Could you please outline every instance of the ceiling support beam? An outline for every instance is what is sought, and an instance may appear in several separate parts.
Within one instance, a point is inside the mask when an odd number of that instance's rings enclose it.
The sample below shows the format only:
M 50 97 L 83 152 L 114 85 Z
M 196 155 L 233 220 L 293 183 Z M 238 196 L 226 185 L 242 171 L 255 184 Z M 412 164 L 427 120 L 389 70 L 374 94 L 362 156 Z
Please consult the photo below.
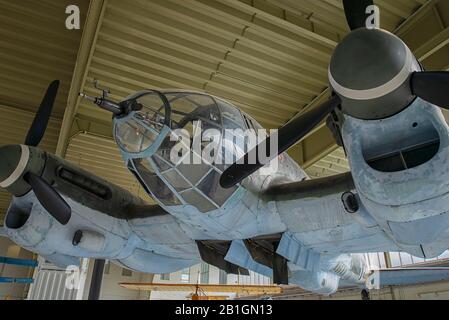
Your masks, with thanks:
M 427 42 L 417 49 L 415 53 L 418 59 L 418 60 L 422 61 L 426 59 L 444 47 L 449 44 L 449 27 L 448 27 L 432 38 Z
M 107 2 L 107 0 L 91 0 L 90 3 L 79 48 L 77 59 L 71 84 L 66 108 L 62 124 L 56 152 L 57 155 L 63 157 L 65 154 L 74 119 L 77 112 L 80 99 L 79 94 L 85 83 L 89 67 L 95 48 L 95 47 Z
M 105 260 L 101 259 L 95 259 L 94 264 L 91 281 L 89 293 L 88 298 L 88 300 L 100 300 L 101 289 L 105 264 Z
M 434 7 L 441 1 L 439 0 L 429 0 L 399 26 L 394 32 L 397 36 L 401 37 L 406 33 L 410 31 L 413 27 L 429 14 L 430 11 L 434 9 Z
M 273 4 L 263 1 L 243 0 L 231 1 L 227 0 L 232 6 L 238 7 L 243 11 L 245 6 L 253 8 L 254 14 L 264 18 L 268 21 L 275 21 L 282 26 L 291 30 L 310 40 L 333 49 L 337 44 L 336 39 L 338 38 L 338 34 L 333 35 L 333 37 L 329 37 L 329 35 L 324 33 L 320 34 L 314 27 L 310 20 L 297 16 L 294 18 L 301 20 L 302 24 L 294 23 L 288 19 L 287 11 L 277 6 L 276 2 Z M 256 26 L 257 24 L 252 21 Z

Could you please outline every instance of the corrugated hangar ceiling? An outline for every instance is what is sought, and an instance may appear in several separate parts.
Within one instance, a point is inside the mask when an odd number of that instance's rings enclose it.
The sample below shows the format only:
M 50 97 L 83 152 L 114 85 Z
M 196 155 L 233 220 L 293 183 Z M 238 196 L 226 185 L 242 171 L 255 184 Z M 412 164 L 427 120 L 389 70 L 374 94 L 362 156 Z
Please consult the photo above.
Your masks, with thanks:
M 56 151 L 60 130 L 77 57 L 82 34 L 82 30 L 66 30 L 65 25 L 65 10 L 68 5 L 75 4 L 79 6 L 82 19 L 85 19 L 89 4 L 89 0 L 60 0 L 56 1 L 46 0 L 41 1 L 27 0 L 16 1 L 0 0 L 0 107 L 1 111 L 0 120 L 0 145 L 23 143 L 43 95 L 49 83 L 56 78 L 61 80 L 60 92 L 55 103 L 54 113 L 51 119 L 44 139 L 40 146 L 44 149 L 52 152 Z M 8 207 L 11 195 L 0 189 L 0 224 L 3 223 L 3 215 Z
M 327 66 L 334 48 L 348 31 L 340 0 L 135 0 L 98 0 L 18 1 L 0 0 L 0 34 L 3 40 L 0 55 L 0 103 L 2 110 L 0 121 L 0 144 L 22 143 L 29 124 L 46 87 L 52 79 L 60 79 L 62 84 L 53 119 L 43 146 L 48 150 L 55 151 L 87 169 L 141 195 L 142 191 L 121 163 L 118 153 L 112 140 L 109 114 L 78 98 L 80 90 L 92 95 L 98 95 L 92 84 L 94 79 L 112 91 L 112 99 L 120 100 L 133 92 L 146 88 L 177 88 L 204 91 L 229 100 L 254 117 L 267 128 L 277 128 L 299 113 L 328 98 Z M 449 0 L 376 0 L 376 4 L 380 6 L 382 27 L 397 34 L 406 41 L 426 68 L 432 70 L 449 70 Z M 314 177 L 344 172 L 349 169 L 343 150 L 337 148 L 328 129 L 322 124 L 291 150 L 291 154 Z M 66 5 L 79 5 L 82 15 L 82 30 L 69 30 L 65 29 Z M 0 192 L 0 213 L 4 212 L 8 202 L 6 195 Z

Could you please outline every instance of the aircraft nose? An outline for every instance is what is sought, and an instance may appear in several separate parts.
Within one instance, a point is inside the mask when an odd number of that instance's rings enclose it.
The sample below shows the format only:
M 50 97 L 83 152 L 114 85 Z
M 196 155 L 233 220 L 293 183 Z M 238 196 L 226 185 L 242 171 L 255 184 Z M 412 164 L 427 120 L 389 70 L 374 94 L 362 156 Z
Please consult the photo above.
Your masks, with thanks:
M 23 173 L 25 169 L 28 162 L 29 156 L 29 151 L 28 147 L 20 145 L 10 145 L 6 146 L 0 147 L 0 188 L 7 188 L 15 182 Z

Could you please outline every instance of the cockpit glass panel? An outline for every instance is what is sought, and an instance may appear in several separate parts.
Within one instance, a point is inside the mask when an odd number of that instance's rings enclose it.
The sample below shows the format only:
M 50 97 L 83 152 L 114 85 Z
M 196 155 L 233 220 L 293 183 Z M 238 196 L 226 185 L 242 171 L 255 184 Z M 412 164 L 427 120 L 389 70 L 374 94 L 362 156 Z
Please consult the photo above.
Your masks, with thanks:
M 192 186 L 189 182 L 176 171 L 176 169 L 172 169 L 162 174 L 172 186 L 178 191 L 182 191 L 191 188 Z
M 156 154 L 156 155 L 152 157 L 153 160 L 160 171 L 163 172 L 171 168 L 171 166 L 164 160 L 160 156 Z
M 154 196 L 166 206 L 175 206 L 183 204 L 154 171 L 151 164 L 147 160 L 143 159 L 133 159 L 133 164 L 137 172 L 145 184 L 148 189 L 152 192 Z
M 211 168 L 210 164 L 202 163 L 200 164 L 181 164 L 177 167 L 181 174 L 187 178 L 192 184 L 193 185 L 197 185 L 200 180 L 208 173 Z
M 263 129 L 263 127 L 256 121 L 251 117 L 247 115 L 244 115 L 245 120 L 248 125 L 248 128 L 256 130 Z
M 227 129 L 241 129 L 242 127 L 238 124 L 230 119 L 226 117 L 223 117 L 222 122 L 223 120 L 223 127 Z
M 217 103 L 223 119 L 223 127 L 227 129 L 233 129 L 235 128 L 246 129 L 246 127 L 242 115 L 239 110 L 231 105 L 230 105 L 224 101 L 219 99 L 217 99 Z
M 115 134 L 116 140 L 121 147 L 126 151 L 132 153 L 137 153 L 150 147 L 157 137 L 156 133 L 146 129 L 146 128 L 140 125 L 135 119 L 131 118 L 126 121 L 118 123 L 115 129 L 116 130 Z
M 242 114 L 237 108 L 223 100 L 217 98 L 217 104 L 221 113 L 224 131 L 223 133 L 222 146 L 219 150 L 219 154 L 217 155 L 216 164 L 217 168 L 223 171 L 232 163 L 238 160 L 246 152 L 245 148 L 247 144 L 246 132 L 247 128 Z
M 185 201 L 194 206 L 200 211 L 204 213 L 212 211 L 217 209 L 219 207 L 217 207 L 210 201 L 205 197 L 202 195 L 197 191 L 193 189 L 191 189 L 181 193 L 182 197 L 186 200 Z
M 202 192 L 209 198 L 214 201 L 217 205 L 222 206 L 231 195 L 236 191 L 237 187 L 235 186 L 229 189 L 225 189 L 221 187 L 219 182 L 221 174 L 217 171 L 213 170 L 201 182 L 198 186 L 198 189 Z
M 166 114 L 165 105 L 160 96 L 156 92 L 152 92 L 141 96 L 136 99 L 139 110 L 135 112 L 135 117 L 157 132 L 160 132 L 164 126 Z
M 171 155 L 173 148 L 179 142 L 177 141 L 172 141 L 172 135 L 168 135 L 163 141 L 160 146 L 156 154 L 159 158 L 164 160 L 167 163 L 171 165 L 177 165 L 174 163 L 172 163 Z
M 178 92 L 176 93 L 167 93 L 166 95 L 171 107 L 172 129 L 186 129 L 193 137 L 193 121 L 201 121 L 203 130 L 204 130 L 210 127 L 221 127 L 220 114 L 214 99 L 210 96 L 206 95 L 193 93 Z
M 223 100 L 201 93 L 164 91 L 160 92 L 146 90 L 131 96 L 127 101 L 132 111 L 126 118 L 116 118 L 114 134 L 119 145 L 128 159 L 133 159 L 130 163 L 137 177 L 146 188 L 162 205 L 171 206 L 190 204 L 202 212 L 209 212 L 217 209 L 225 204 L 238 188 L 222 189 L 219 184 L 220 174 L 247 151 L 247 129 L 253 129 L 254 125 L 233 105 Z

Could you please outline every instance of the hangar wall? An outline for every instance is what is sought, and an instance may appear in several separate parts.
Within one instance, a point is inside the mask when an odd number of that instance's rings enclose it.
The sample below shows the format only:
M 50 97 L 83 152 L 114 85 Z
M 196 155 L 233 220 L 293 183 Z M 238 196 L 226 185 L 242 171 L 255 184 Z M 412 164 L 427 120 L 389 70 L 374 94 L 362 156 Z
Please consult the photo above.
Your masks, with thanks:
M 120 282 L 153 282 L 153 275 L 134 272 L 124 271 L 124 269 L 110 262 L 109 267 L 105 268 L 105 272 L 103 276 L 103 283 L 100 296 L 100 300 L 148 300 L 148 293 L 136 291 L 126 289 L 119 286 Z M 87 300 L 89 291 L 93 265 L 93 259 L 89 264 L 89 268 L 87 274 L 83 299 Z
M 249 276 L 227 274 L 216 267 L 202 263 L 183 270 L 165 275 L 154 275 L 154 283 L 173 284 L 185 283 L 196 284 L 214 284 L 243 285 L 267 285 L 272 284 L 271 278 L 261 275 L 251 271 Z M 167 299 L 171 300 L 178 299 L 184 300 L 188 298 L 192 292 L 180 292 L 154 291 L 149 294 L 149 298 L 152 300 L 160 300 Z M 234 299 L 235 294 L 217 292 L 218 295 L 229 296 Z M 204 265 L 208 266 L 203 269 Z
M 0 283 L 0 300 L 21 300 L 27 297 L 27 293 L 29 289 L 29 284 L 13 283 Z M 20 247 L 12 242 L 8 239 L 0 237 L 0 256 L 22 259 L 33 259 L 36 257 L 32 253 Z M 30 278 L 33 274 L 33 269 L 28 267 L 12 265 L 0 263 L 0 277 L 21 278 Z
M 87 270 L 88 261 L 84 259 L 81 264 L 81 269 L 76 271 L 76 279 L 74 275 L 75 270 L 67 270 L 55 266 L 41 257 L 39 257 L 39 265 L 34 271 L 33 277 L 34 281 L 31 285 L 27 297 L 28 300 L 74 300 L 81 299 L 84 291 L 85 277 Z

